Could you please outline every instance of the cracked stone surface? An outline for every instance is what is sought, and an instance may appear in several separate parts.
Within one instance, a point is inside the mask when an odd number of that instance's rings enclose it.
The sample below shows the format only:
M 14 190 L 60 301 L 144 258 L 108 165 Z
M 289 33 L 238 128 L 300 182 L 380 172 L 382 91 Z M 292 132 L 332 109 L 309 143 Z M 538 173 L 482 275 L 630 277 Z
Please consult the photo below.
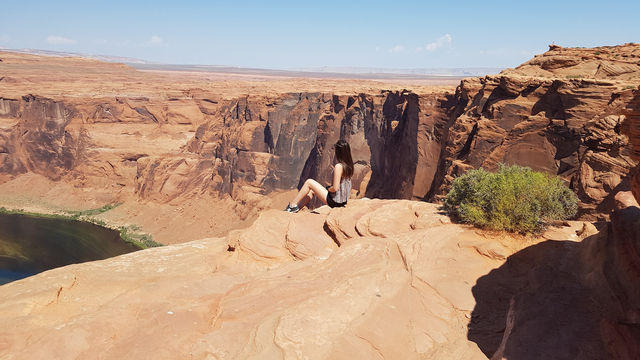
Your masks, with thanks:
M 530 244 L 510 235 L 485 233 L 468 226 L 451 223 L 435 204 L 403 200 L 362 200 L 352 200 L 345 208 L 293 214 L 272 210 L 264 211 L 251 227 L 231 232 L 226 238 L 211 238 L 137 252 L 105 260 L 62 267 L 0 287 L 0 317 L 5 325 L 0 331 L 0 355 L 3 359 L 50 358 L 162 358 L 233 359 L 237 358 L 282 359 L 400 358 L 481 359 L 487 357 L 476 344 L 468 339 L 468 328 L 476 303 L 472 289 L 480 277 L 503 265 L 509 256 Z M 564 226 L 551 229 L 555 237 L 580 241 L 575 231 L 583 228 L 583 222 L 571 222 Z

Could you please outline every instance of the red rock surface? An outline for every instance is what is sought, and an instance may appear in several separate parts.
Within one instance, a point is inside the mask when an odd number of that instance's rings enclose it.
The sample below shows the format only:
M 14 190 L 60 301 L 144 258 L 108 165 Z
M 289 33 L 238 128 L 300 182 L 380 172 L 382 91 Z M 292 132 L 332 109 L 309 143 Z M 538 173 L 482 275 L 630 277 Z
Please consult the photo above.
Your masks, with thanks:
M 279 195 L 296 186 L 313 146 L 339 137 L 342 122 L 347 117 L 355 119 L 361 106 L 352 102 L 367 102 L 362 111 L 371 111 L 366 120 L 368 127 L 391 127 L 382 113 L 388 112 L 397 120 L 408 95 L 400 95 L 401 85 L 372 81 L 299 79 L 235 76 L 203 72 L 137 71 L 123 65 L 76 58 L 47 57 L 0 52 L 2 77 L 0 100 L 0 205 L 39 212 L 97 208 L 109 203 L 123 204 L 98 218 L 116 226 L 134 224 L 153 235 L 158 242 L 167 243 L 225 234 L 231 229 L 249 225 L 261 209 L 272 207 L 281 208 L 291 195 Z M 358 165 L 358 181 L 371 178 L 369 148 L 362 134 L 364 119 L 354 125 L 354 153 L 364 162 Z M 445 89 L 416 83 L 411 88 L 435 101 Z M 411 196 L 412 182 L 405 182 L 386 192 L 386 197 Z M 404 163 L 404 178 L 414 176 L 413 165 Z M 381 109 L 390 93 L 396 102 L 386 110 Z M 377 135 L 376 143 L 385 142 L 386 133 Z M 328 165 L 329 157 L 323 157 L 320 163 Z M 414 105 L 412 117 L 416 120 L 418 112 Z M 317 171 L 308 166 L 306 172 Z M 321 176 L 329 175 L 323 168 Z
M 553 78 L 584 79 L 600 79 L 630 81 L 637 81 L 640 76 L 640 67 L 638 63 L 640 57 L 639 44 L 629 43 L 624 45 L 612 46 L 605 46 L 590 48 L 567 48 L 556 45 L 550 45 L 548 51 L 535 57 L 514 69 L 508 69 L 502 74 Z
M 580 216 L 584 219 L 606 219 L 615 205 L 615 193 L 628 189 L 627 175 L 636 162 L 628 154 L 627 138 L 620 133 L 624 110 L 638 81 L 637 62 L 639 44 L 589 49 L 554 48 L 517 68 L 505 70 L 501 75 L 462 80 L 454 95 L 445 88 L 408 84 L 408 91 L 396 84 L 362 81 L 264 78 L 234 78 L 209 73 L 137 71 L 125 66 L 83 59 L 43 57 L 21 54 L 1 53 L 3 77 L 0 98 L 0 187 L 3 206 L 45 208 L 49 210 L 97 208 L 113 202 L 124 203 L 100 218 L 116 225 L 135 223 L 164 244 L 226 233 L 231 229 L 249 225 L 262 209 L 283 206 L 286 196 L 277 195 L 292 189 L 309 176 L 327 182 L 330 177 L 331 146 L 339 137 L 350 140 L 356 164 L 353 196 L 437 200 L 443 197 L 454 177 L 473 167 L 494 168 L 501 162 L 521 164 L 562 176 L 580 197 Z M 189 221 L 186 237 L 183 228 L 185 216 Z M 49 191 L 52 186 L 64 191 Z
M 623 125 L 623 132 L 628 136 L 631 150 L 630 155 L 636 162 L 640 163 L 640 89 L 638 89 L 634 94 L 633 100 L 627 105 L 627 119 Z M 640 201 L 640 170 L 636 167 L 631 178 L 631 189 L 637 201 Z
M 454 177 L 471 168 L 483 167 L 494 170 L 499 163 L 518 164 L 561 176 L 577 193 L 580 200 L 580 217 L 586 219 L 606 219 L 615 204 L 614 197 L 617 192 L 629 189 L 625 179 L 637 161 L 628 155 L 628 138 L 622 136 L 620 129 L 624 119 L 624 109 L 632 98 L 632 91 L 640 82 L 640 45 L 629 44 L 623 46 L 586 49 L 551 46 L 549 51 L 514 69 L 507 69 L 498 75 L 463 80 L 455 94 L 456 110 L 440 160 L 439 168 L 429 198 L 438 199 L 444 196 Z
M 212 73 L 137 71 L 125 66 L 84 59 L 47 57 L 1 52 L 3 77 L 0 93 L 0 181 L 1 205 L 38 211 L 97 208 L 115 202 L 124 204 L 99 218 L 115 225 L 137 224 L 164 244 L 226 233 L 231 229 L 249 225 L 261 209 L 284 206 L 284 196 L 277 195 L 296 187 L 301 177 L 312 176 L 329 181 L 330 146 L 341 136 L 349 138 L 358 164 L 354 187 L 363 195 L 392 198 L 421 198 L 426 194 L 437 164 L 435 157 L 440 150 L 440 138 L 447 116 L 445 88 L 410 83 L 411 91 L 405 91 L 397 84 L 370 81 L 263 78 L 234 78 Z M 387 180 L 388 174 L 398 174 L 392 182 Z
M 483 233 L 466 226 L 452 224 L 432 203 L 395 200 L 353 200 L 346 208 L 314 213 L 290 214 L 275 210 L 263 212 L 251 227 L 233 232 L 226 238 L 213 238 L 141 251 L 105 260 L 59 268 L 0 287 L 0 316 L 5 326 L 0 331 L 0 356 L 4 359 L 41 358 L 221 358 L 288 358 L 483 359 L 501 350 L 507 358 L 535 354 L 543 358 L 575 358 L 576 354 L 589 358 L 606 358 L 610 354 L 636 354 L 624 336 L 598 327 L 599 322 L 614 318 L 622 308 L 612 307 L 614 299 L 598 296 L 606 294 L 591 284 L 609 284 L 598 267 L 580 267 L 582 260 L 592 266 L 594 258 L 608 265 L 611 260 L 605 249 L 618 248 L 605 231 L 582 242 L 584 222 L 571 222 L 566 226 L 552 228 L 539 242 L 507 235 Z M 514 328 L 503 335 L 510 298 L 514 298 Z M 606 270 L 618 275 L 619 259 Z M 506 340 L 502 350 L 498 346 L 504 336 Z
M 53 358 L 309 358 L 470 359 L 477 358 L 638 359 L 639 243 L 637 209 L 628 192 L 627 176 L 635 163 L 635 118 L 623 109 L 634 108 L 632 88 L 637 87 L 637 71 L 629 71 L 640 50 L 638 44 L 592 49 L 554 48 L 520 67 L 492 77 L 464 80 L 453 95 L 445 90 L 415 86 L 408 91 L 391 84 L 279 79 L 239 80 L 198 73 L 140 72 L 123 66 L 79 59 L 47 58 L 1 53 L 0 128 L 0 201 L 25 209 L 93 208 L 117 201 L 124 204 L 98 217 L 115 224 L 138 223 L 164 243 L 187 243 L 142 251 L 110 259 L 59 268 L 0 287 L 0 359 Z M 289 214 L 276 209 L 292 196 L 284 192 L 308 176 L 328 180 L 331 146 L 340 136 L 351 141 L 356 166 L 354 196 L 438 199 L 454 177 L 475 166 L 494 167 L 499 162 L 518 163 L 562 176 L 579 193 L 583 218 L 606 218 L 614 207 L 611 223 L 598 229 L 588 222 L 576 221 L 553 227 L 538 239 L 478 230 L 449 222 L 435 204 L 403 200 L 351 200 L 346 208 Z
M 597 284 L 598 288 L 606 290 L 599 293 L 602 299 L 614 300 L 611 305 L 604 308 L 604 318 L 601 324 L 601 331 L 607 342 L 609 352 L 613 354 L 612 358 L 633 359 L 640 358 L 640 296 L 640 209 L 637 205 L 615 211 L 612 215 L 609 236 L 606 242 L 600 244 L 600 248 L 587 255 L 592 255 L 600 251 L 600 256 L 596 258 L 601 261 L 605 282 Z

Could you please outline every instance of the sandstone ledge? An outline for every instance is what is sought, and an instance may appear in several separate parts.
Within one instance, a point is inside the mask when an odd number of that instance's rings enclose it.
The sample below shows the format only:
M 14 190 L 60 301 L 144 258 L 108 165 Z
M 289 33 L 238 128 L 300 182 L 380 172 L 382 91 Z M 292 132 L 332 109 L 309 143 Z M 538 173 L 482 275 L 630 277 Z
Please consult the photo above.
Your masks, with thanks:
M 377 358 L 402 359 L 425 358 L 458 359 L 486 358 L 482 350 L 467 337 L 476 302 L 472 290 L 478 278 L 505 264 L 506 259 L 526 245 L 505 234 L 487 235 L 467 226 L 450 223 L 435 204 L 402 200 L 353 200 L 346 208 L 290 214 L 275 210 L 264 211 L 250 228 L 233 232 L 226 238 L 212 238 L 137 252 L 105 260 L 63 267 L 0 287 L 0 312 L 4 327 L 0 332 L 0 357 L 4 359 L 43 358 L 191 358 L 195 359 L 276 358 Z M 572 222 L 567 226 L 552 229 L 547 238 L 580 241 L 575 231 L 583 227 L 583 222 Z

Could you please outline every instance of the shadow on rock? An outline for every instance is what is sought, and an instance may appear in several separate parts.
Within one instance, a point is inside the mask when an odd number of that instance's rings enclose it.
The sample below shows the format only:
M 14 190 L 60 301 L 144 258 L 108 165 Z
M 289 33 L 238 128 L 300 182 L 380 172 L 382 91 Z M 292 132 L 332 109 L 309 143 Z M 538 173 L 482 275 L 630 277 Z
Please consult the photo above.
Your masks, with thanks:
M 493 359 L 540 359 L 544 358 L 563 359 L 637 359 L 640 353 L 640 252 L 640 210 L 636 206 L 613 212 L 612 222 L 607 229 L 580 242 L 566 241 L 546 241 L 526 248 L 509 257 L 503 265 L 480 278 L 472 290 L 476 303 L 468 328 L 468 339 L 476 343 L 486 356 Z
M 581 267 L 579 256 L 581 243 L 566 241 L 547 241 L 527 248 L 509 257 L 504 265 L 479 279 L 472 290 L 476 303 L 469 326 L 468 335 L 488 357 L 515 359 L 538 359 L 543 358 L 566 359 L 601 359 L 604 351 L 599 329 L 600 314 L 599 305 L 592 297 L 591 292 L 581 281 L 579 272 L 574 271 Z

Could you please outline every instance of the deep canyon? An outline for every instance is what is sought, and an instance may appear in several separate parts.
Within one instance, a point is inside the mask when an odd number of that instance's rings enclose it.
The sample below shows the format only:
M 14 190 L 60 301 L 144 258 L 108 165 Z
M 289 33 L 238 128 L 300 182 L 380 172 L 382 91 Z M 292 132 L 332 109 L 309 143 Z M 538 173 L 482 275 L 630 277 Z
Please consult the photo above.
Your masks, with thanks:
M 0 100 L 0 171 L 6 191 L 20 197 L 47 199 L 34 205 L 85 207 L 124 202 L 117 222 L 136 221 L 163 243 L 183 242 L 213 233 L 221 235 L 231 229 L 248 225 L 260 210 L 271 206 L 273 195 L 293 188 L 307 177 L 328 179 L 330 157 L 327 150 L 339 137 L 350 141 L 357 166 L 354 184 L 358 197 L 394 198 L 436 201 L 442 198 L 453 178 L 470 168 L 496 169 L 498 163 L 515 163 L 562 176 L 580 197 L 580 220 L 606 220 L 614 205 L 615 193 L 630 190 L 626 176 L 636 163 L 629 156 L 628 140 L 620 133 L 624 110 L 630 104 L 638 77 L 638 46 L 626 45 L 613 48 L 581 49 L 554 48 L 515 69 L 507 69 L 498 75 L 464 79 L 456 89 L 419 85 L 410 90 L 375 82 L 286 79 L 231 81 L 171 72 L 141 72 L 121 65 L 81 59 L 50 58 L 4 53 Z M 193 228 L 208 223 L 204 230 L 173 237 L 173 215 L 195 219 Z M 22 190 L 13 182 L 31 184 Z M 51 187 L 64 187 L 52 193 L 46 194 Z M 224 222 L 214 214 L 226 213 Z M 290 92 L 295 88 L 309 91 Z
M 635 167 L 638 163 L 638 87 L 640 83 L 640 44 L 588 49 L 554 47 L 518 67 L 483 77 L 462 79 L 457 86 L 346 80 L 271 78 L 238 79 L 219 74 L 136 70 L 126 66 L 76 58 L 57 58 L 0 52 L 0 205 L 48 212 L 121 204 L 96 217 L 116 226 L 136 224 L 163 244 L 177 244 L 102 261 L 70 266 L 0 287 L 4 321 L 23 325 L 21 332 L 1 333 L 0 355 L 15 359 L 47 353 L 55 347 L 57 357 L 134 357 L 152 353 L 164 359 L 188 354 L 197 359 L 230 358 L 373 358 L 638 358 L 640 340 L 640 245 Z M 519 164 L 560 176 L 579 195 L 579 218 L 553 226 L 538 239 L 486 232 L 450 222 L 436 207 L 455 177 L 472 168 L 496 169 L 499 163 Z M 279 210 L 295 188 L 308 177 L 329 180 L 332 144 L 341 137 L 350 141 L 356 166 L 350 207 L 291 215 Z

